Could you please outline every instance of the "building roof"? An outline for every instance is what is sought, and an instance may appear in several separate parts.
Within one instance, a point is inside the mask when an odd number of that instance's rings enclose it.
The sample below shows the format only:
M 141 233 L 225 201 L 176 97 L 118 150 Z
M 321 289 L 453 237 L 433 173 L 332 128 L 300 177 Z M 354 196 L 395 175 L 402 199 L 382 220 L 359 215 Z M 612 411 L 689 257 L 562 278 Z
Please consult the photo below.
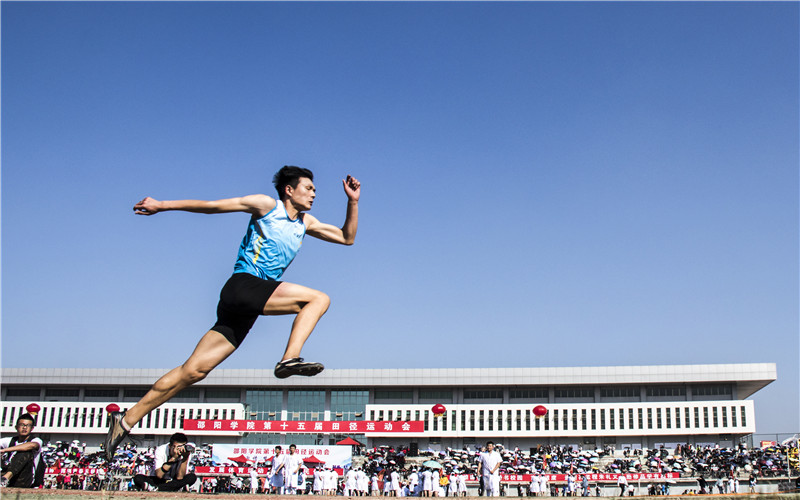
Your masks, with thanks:
M 551 386 L 708 383 L 733 383 L 737 385 L 738 397 L 744 399 L 777 379 L 776 363 L 741 363 L 736 364 L 662 365 L 638 366 L 570 367 L 478 368 L 329 369 L 312 378 L 296 377 L 281 380 L 274 377 L 271 369 L 218 369 L 196 385 L 207 386 L 234 386 L 258 389 L 343 387 L 366 388 L 382 387 L 425 386 L 479 387 L 484 386 Z M 3 385 L 30 385 L 148 386 L 169 370 L 163 369 L 120 368 L 3 368 L 1 372 Z

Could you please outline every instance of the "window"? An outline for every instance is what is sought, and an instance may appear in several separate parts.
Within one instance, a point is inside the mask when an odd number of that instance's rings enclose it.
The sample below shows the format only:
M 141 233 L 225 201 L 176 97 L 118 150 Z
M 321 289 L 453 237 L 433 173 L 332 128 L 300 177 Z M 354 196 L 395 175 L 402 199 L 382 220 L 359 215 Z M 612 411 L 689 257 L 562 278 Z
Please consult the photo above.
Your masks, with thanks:
M 540 388 L 538 389 L 513 389 L 509 391 L 510 400 L 517 402 L 548 400 L 548 390 L 545 388 Z
M 206 402 L 214 402 L 218 403 L 233 402 L 239 402 L 241 397 L 241 391 L 238 389 L 205 389 L 205 398 Z
M 585 398 L 594 398 L 594 391 L 592 388 L 584 387 L 574 387 L 572 388 L 559 388 L 555 389 L 555 397 L 558 398 L 568 399 Z
M 686 392 L 685 387 L 681 386 L 657 386 L 655 387 L 647 387 L 646 393 L 648 397 L 676 397 L 685 396 Z
M 288 390 L 287 407 L 288 419 L 292 420 L 307 421 L 322 420 L 325 403 L 325 391 L 316 391 Z
M 611 387 L 601 388 L 600 395 L 602 398 L 617 399 L 638 399 L 640 395 L 640 391 L 639 387 L 632 387 Z
M 729 384 L 717 384 L 715 385 L 705 384 L 703 385 L 697 385 L 692 387 L 692 393 L 694 398 L 699 399 L 732 399 L 732 386 Z
M 491 401 L 502 402 L 503 396 L 503 390 L 464 390 L 464 400 L 474 400 Z
M 114 401 L 118 399 L 120 391 L 118 389 L 100 388 L 88 388 L 84 390 L 84 401 Z
M 413 399 L 413 392 L 409 390 L 408 391 L 400 390 L 374 390 L 374 398 L 376 402 L 394 402 L 411 403 Z
M 367 390 L 332 390 L 331 395 L 330 411 L 336 417 L 346 421 L 363 419 L 363 413 L 368 402 L 369 394 Z M 341 418 L 338 414 L 342 414 Z
M 452 402 L 452 390 L 438 389 L 440 390 L 432 389 L 428 389 L 422 390 L 422 388 L 419 392 L 419 398 L 422 403 L 426 401 L 431 402 L 441 403 Z
M 15 400 L 20 401 L 29 400 L 33 399 L 38 400 L 40 397 L 40 389 L 31 387 L 14 387 L 6 389 L 6 396 L 7 400 L 11 401 Z
M 45 399 L 52 401 L 77 401 L 79 397 L 79 389 L 75 388 L 47 388 L 45 392 Z
M 281 413 L 283 406 L 283 390 L 272 391 L 252 389 L 246 390 L 246 401 L 250 406 L 250 412 L 257 414 L 252 416 L 260 420 L 279 420 L 281 417 Z M 261 441 L 261 443 L 269 441 Z
M 123 392 L 123 401 L 137 401 L 143 397 L 147 393 L 149 389 L 147 388 L 125 388 Z
M 200 390 L 197 388 L 193 388 L 189 387 L 182 390 L 175 396 L 170 401 L 177 402 L 199 402 L 200 398 Z

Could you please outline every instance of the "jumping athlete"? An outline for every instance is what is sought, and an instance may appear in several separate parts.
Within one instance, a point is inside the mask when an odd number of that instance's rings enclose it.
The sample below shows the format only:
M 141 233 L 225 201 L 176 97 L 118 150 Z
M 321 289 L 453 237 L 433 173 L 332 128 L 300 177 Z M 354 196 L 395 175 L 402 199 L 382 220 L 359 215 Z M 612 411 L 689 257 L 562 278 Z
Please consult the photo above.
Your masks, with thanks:
M 142 418 L 185 388 L 199 381 L 237 349 L 259 316 L 296 314 L 284 354 L 273 370 L 276 377 L 285 378 L 294 375 L 313 376 L 325 369 L 321 363 L 306 362 L 300 356 L 303 345 L 330 304 L 330 298 L 322 292 L 279 280 L 297 253 L 306 234 L 333 243 L 352 245 L 357 232 L 360 185 L 358 180 L 348 175 L 342 182 L 348 200 L 345 221 L 341 228 L 321 222 L 306 212 L 311 209 L 316 195 L 312 171 L 294 166 L 285 166 L 274 175 L 273 182 L 278 193 L 278 200 L 262 194 L 212 201 L 190 200 L 160 201 L 147 197 L 134 206 L 134 213 L 141 215 L 153 215 L 160 212 L 175 210 L 209 214 L 243 212 L 251 214 L 250 222 L 240 248 L 233 274 L 222 289 L 217 310 L 217 322 L 201 339 L 186 362 L 163 375 L 135 405 L 126 411 L 112 413 L 110 426 L 104 445 L 107 460 L 112 460 L 116 448 Z

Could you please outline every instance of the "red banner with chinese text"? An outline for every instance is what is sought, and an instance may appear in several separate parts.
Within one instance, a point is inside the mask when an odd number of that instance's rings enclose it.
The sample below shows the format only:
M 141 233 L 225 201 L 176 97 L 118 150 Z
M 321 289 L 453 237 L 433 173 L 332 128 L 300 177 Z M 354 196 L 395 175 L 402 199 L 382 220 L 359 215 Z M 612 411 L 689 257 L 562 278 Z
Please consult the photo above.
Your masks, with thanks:
M 628 473 L 624 474 L 614 473 L 587 473 L 585 474 L 577 473 L 573 475 L 579 479 L 586 475 L 588 481 L 603 482 L 616 482 L 620 475 L 624 475 L 629 482 L 656 480 L 675 479 L 680 478 L 680 473 L 672 472 L 668 473 Z M 506 482 L 530 482 L 535 475 L 529 474 L 500 474 L 501 481 Z M 569 474 L 540 474 L 547 477 L 549 482 L 566 482 Z M 468 475 L 467 481 L 477 481 L 477 477 L 473 475 Z
M 101 468 L 85 468 L 81 467 L 59 468 L 47 467 L 45 471 L 46 475 L 58 475 L 62 474 L 67 475 L 96 475 L 101 471 L 105 473 L 107 469 Z
M 353 433 L 359 434 L 380 433 L 417 433 L 424 432 L 424 421 L 269 421 L 247 420 L 193 420 L 185 419 L 182 427 L 186 431 L 228 431 L 262 433 Z
M 252 467 L 214 466 L 216 467 L 206 466 L 194 466 L 194 472 L 199 475 L 235 474 L 240 475 L 248 475 Z M 257 474 L 261 476 L 270 475 L 271 468 L 260 467 L 256 467 Z M 342 468 L 335 468 L 333 469 L 338 475 L 342 476 L 344 472 Z M 308 467 L 308 471 L 314 468 Z

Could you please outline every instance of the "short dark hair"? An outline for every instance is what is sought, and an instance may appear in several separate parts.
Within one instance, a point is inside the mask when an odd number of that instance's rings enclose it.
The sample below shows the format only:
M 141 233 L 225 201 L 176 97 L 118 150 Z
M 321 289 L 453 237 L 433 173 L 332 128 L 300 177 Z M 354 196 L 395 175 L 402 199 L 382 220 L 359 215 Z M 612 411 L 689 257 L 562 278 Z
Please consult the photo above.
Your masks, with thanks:
M 487 446 L 491 444 L 492 445 L 496 444 L 492 441 L 487 441 L 486 443 L 486 447 Z
M 174 433 L 170 438 L 170 444 L 177 443 L 185 443 L 189 442 L 187 436 L 183 433 L 177 432 L 179 433 Z
M 36 420 L 34 416 L 29 413 L 26 413 L 19 416 L 16 421 L 15 426 L 18 425 L 21 420 L 27 420 L 33 422 L 33 426 L 37 425 L 36 424 Z
M 282 450 L 282 447 L 279 445 L 275 447 L 275 450 Z
M 292 188 L 296 188 L 300 179 L 301 178 L 305 177 L 312 181 L 313 181 L 313 173 L 308 169 L 296 166 L 288 166 L 288 165 L 281 168 L 273 177 L 273 183 L 278 193 L 279 199 L 283 199 L 286 186 L 291 186 Z

